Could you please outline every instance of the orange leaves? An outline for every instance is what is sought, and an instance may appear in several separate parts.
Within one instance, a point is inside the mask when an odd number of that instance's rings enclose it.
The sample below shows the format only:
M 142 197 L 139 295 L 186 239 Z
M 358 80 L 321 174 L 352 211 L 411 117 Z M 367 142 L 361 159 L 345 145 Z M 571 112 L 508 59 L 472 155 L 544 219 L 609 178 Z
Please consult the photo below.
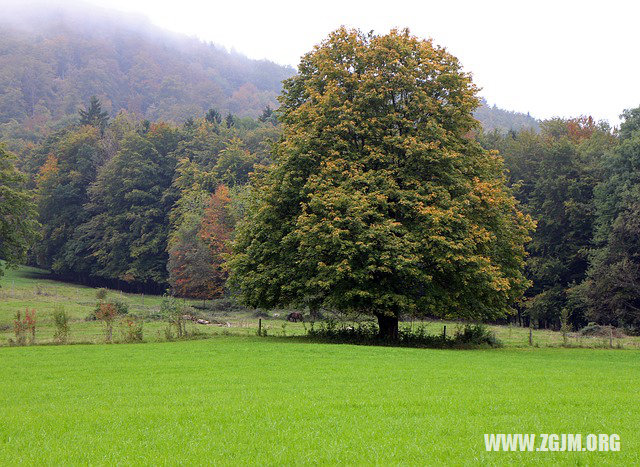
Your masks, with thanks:
M 233 228 L 233 219 L 229 210 L 231 201 L 228 188 L 224 185 L 220 185 L 210 199 L 209 204 L 205 211 L 200 232 L 200 236 L 205 243 L 209 246 L 213 254 L 218 256 L 221 254 L 230 252 L 228 244 Z
M 38 183 L 43 183 L 45 182 L 57 174 L 59 170 L 58 163 L 58 158 L 53 154 L 49 154 L 44 164 L 40 168 L 38 175 Z
M 567 121 L 567 133 L 569 138 L 574 142 L 579 142 L 590 138 L 597 128 L 596 123 L 591 116 L 583 116 L 577 118 L 571 119 Z

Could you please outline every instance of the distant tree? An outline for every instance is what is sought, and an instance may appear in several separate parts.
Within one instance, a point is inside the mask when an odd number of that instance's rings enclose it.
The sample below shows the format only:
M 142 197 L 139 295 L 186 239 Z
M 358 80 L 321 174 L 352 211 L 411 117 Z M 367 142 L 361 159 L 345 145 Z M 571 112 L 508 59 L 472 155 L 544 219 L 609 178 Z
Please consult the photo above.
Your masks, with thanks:
M 156 288 L 167 281 L 167 241 L 169 230 L 169 213 L 174 201 L 171 189 L 171 183 L 176 161 L 171 154 L 177 144 L 175 130 L 163 125 L 152 126 L 146 138 L 133 132 L 126 136 L 119 153 L 101 168 L 96 181 L 90 189 L 90 201 L 86 206 L 90 219 L 80 227 L 83 240 L 89 244 L 89 254 L 93 261 L 92 275 L 102 278 L 140 284 L 146 284 Z
M 234 126 L 235 124 L 235 120 L 234 116 L 230 113 L 226 115 L 225 121 L 227 128 L 230 128 Z
M 82 125 L 89 125 L 94 126 L 104 132 L 109 120 L 109 116 L 108 112 L 102 110 L 101 104 L 99 100 L 96 96 L 92 96 L 89 104 L 86 109 L 79 109 L 80 123 Z
M 256 162 L 255 158 L 248 150 L 244 149 L 242 140 L 234 137 L 219 154 L 217 163 L 214 168 L 214 172 L 219 182 L 231 186 L 241 185 L 247 183 L 249 179 L 249 174 L 253 169 Z
M 209 109 L 205 117 L 206 121 L 210 123 L 214 123 L 219 124 L 222 122 L 222 117 L 220 113 L 215 109 L 211 108 L 212 109 Z
M 589 116 L 572 119 L 553 119 L 540 123 L 540 133 L 522 131 L 504 135 L 493 133 L 484 136 L 485 147 L 499 150 L 509 171 L 508 181 L 522 206 L 537 222 L 537 227 L 527 247 L 529 255 L 527 260 L 526 275 L 533 283 L 526 293 L 526 308 L 520 310 L 543 326 L 561 327 L 563 309 L 571 325 L 577 328 L 587 324 L 584 306 L 576 307 L 577 301 L 571 299 L 570 294 L 576 291 L 574 287 L 585 279 L 588 266 L 588 253 L 593 246 L 594 200 L 594 189 L 601 179 L 601 162 L 604 153 L 616 143 L 609 127 L 596 124 Z
M 190 168 L 182 161 L 177 171 L 182 175 L 173 183 L 182 188 L 180 196 L 171 213 L 172 221 L 172 230 L 169 237 L 168 248 L 169 257 L 167 267 L 169 274 L 169 282 L 174 296 L 189 297 L 205 299 L 213 298 L 217 292 L 214 262 L 209 248 L 200 235 L 205 208 L 210 195 L 203 189 L 195 178 L 185 179 Z
M 269 122 L 273 124 L 277 124 L 277 115 L 269 105 L 267 105 L 263 110 L 262 114 L 259 118 L 260 121 L 264 123 Z
M 326 41 L 302 58 L 298 75 L 285 81 L 280 103 L 284 135 L 275 148 L 275 166 L 256 178 L 252 208 L 236 231 L 231 263 L 232 281 L 246 304 L 258 307 L 293 305 L 327 308 L 376 316 L 382 337 L 397 338 L 399 316 L 403 313 L 417 313 L 477 320 L 504 316 L 529 283 L 523 276 L 524 246 L 533 222 L 517 209 L 516 201 L 505 187 L 500 158 L 483 149 L 469 135 L 478 128 L 472 112 L 478 106 L 475 87 L 454 56 L 426 41 L 419 40 L 405 31 L 394 31 L 382 37 L 342 28 L 332 33 Z
M 0 262 L 0 278 L 3 273 L 3 268 L 16 266 L 24 261 L 27 250 L 37 237 L 39 225 L 36 220 L 37 214 L 35 203 L 32 195 L 25 187 L 26 177 L 14 168 L 15 157 L 0 144 Z
M 98 169 L 106 156 L 103 149 L 99 130 L 91 125 L 78 128 L 71 128 L 58 135 L 54 135 L 51 142 L 44 145 L 44 150 L 48 153 L 36 176 L 39 220 L 42 225 L 43 239 L 35 245 L 33 250 L 38 264 L 59 274 L 71 274 L 86 275 L 88 266 L 82 252 L 85 245 L 79 237 L 78 227 L 89 218 L 84 206 L 89 200 L 88 189 L 95 180 Z
M 181 223 L 172 234 L 168 249 L 169 257 L 168 262 L 169 282 L 174 296 L 207 299 L 214 298 L 219 292 L 217 270 L 209 248 L 200 236 L 202 217 L 190 212 L 183 218 Z
M 273 111 L 270 106 L 267 105 L 263 110 L 263 111 L 259 119 L 261 122 L 265 122 L 269 120 L 273 114 Z
M 230 246 L 231 237 L 235 224 L 231 209 L 231 200 L 228 188 L 221 184 L 210 198 L 202 220 L 202 225 L 199 233 L 200 237 L 208 247 L 212 259 L 211 266 L 213 267 L 214 273 L 208 283 L 209 288 L 218 296 L 223 293 L 228 274 L 226 267 L 227 256 L 231 253 Z

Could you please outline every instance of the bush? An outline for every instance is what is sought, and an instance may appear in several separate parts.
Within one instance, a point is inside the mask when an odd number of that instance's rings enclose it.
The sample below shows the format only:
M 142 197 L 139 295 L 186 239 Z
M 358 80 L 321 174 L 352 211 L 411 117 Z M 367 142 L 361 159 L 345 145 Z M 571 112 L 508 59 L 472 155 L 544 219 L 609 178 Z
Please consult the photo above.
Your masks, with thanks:
M 493 332 L 489 330 L 489 328 L 483 324 L 467 324 L 460 330 L 456 331 L 455 335 L 453 340 L 460 344 L 467 344 L 477 346 L 488 345 L 492 347 L 499 347 L 502 345 Z
M 69 329 L 69 319 L 68 315 L 65 310 L 61 307 L 56 307 L 53 313 L 53 320 L 56 330 L 53 337 L 56 342 L 63 344 L 67 342 L 68 333 Z
M 26 325 L 22 318 L 21 312 L 17 310 L 14 320 L 13 326 L 15 341 L 11 340 L 10 341 L 11 344 L 21 346 L 26 345 Z
M 98 310 L 96 314 L 96 318 L 103 321 L 105 325 L 105 342 L 110 343 L 112 342 L 113 327 L 113 323 L 118 313 L 116 308 L 114 304 L 110 303 L 100 303 L 98 306 Z
M 178 338 L 186 337 L 186 323 L 184 319 L 185 307 L 178 299 L 166 294 L 163 297 L 160 307 L 160 313 L 169 321 L 169 327 L 165 333 L 168 340 L 172 340 L 173 336 L 171 332 L 171 327 L 175 327 L 177 339 Z
M 102 305 L 110 305 L 114 307 L 116 314 L 121 316 L 129 314 L 129 305 L 124 301 L 120 299 L 114 298 L 106 302 L 100 301 L 97 303 L 95 308 L 86 318 L 87 321 L 91 321 L 99 319 L 97 315 L 100 311 Z
M 109 301 L 109 303 L 113 304 L 115 306 L 117 314 L 120 315 L 127 315 L 129 312 L 129 304 L 124 301 L 120 299 L 114 298 Z
M 617 328 L 612 326 L 604 326 L 591 322 L 579 331 L 581 336 L 590 337 L 601 337 L 605 338 L 611 335 L 616 338 L 620 338 L 625 337 L 625 334 Z
M 98 288 L 95 293 L 96 299 L 101 300 L 105 300 L 106 297 L 108 293 L 108 289 L 104 288 Z
M 35 309 L 28 310 L 28 307 L 25 311 L 25 316 L 24 323 L 26 331 L 29 333 L 29 344 L 31 345 L 35 344 L 36 334 L 36 313 Z
M 418 326 L 412 329 L 403 328 L 399 329 L 398 338 L 393 340 L 381 338 L 378 333 L 378 326 L 372 322 L 368 322 L 351 325 L 338 325 L 335 320 L 329 320 L 322 323 L 317 327 L 312 323 L 307 332 L 307 336 L 313 339 L 332 342 L 368 345 L 385 345 L 409 347 L 448 348 L 466 348 L 486 346 L 500 347 L 502 344 L 493 333 L 485 326 L 481 324 L 471 325 L 466 325 L 455 333 L 453 337 L 448 337 L 442 334 L 429 334 L 426 326 Z
M 143 320 L 137 319 L 130 317 L 125 317 L 121 322 L 121 328 L 123 341 L 128 343 L 137 342 L 143 342 Z
M 27 344 L 27 335 L 29 335 L 29 344 L 33 345 L 35 343 L 36 333 L 36 310 L 25 308 L 25 317 L 23 319 L 20 311 L 16 312 L 13 325 L 15 340 L 11 339 L 9 341 L 10 345 L 15 345 L 22 346 Z

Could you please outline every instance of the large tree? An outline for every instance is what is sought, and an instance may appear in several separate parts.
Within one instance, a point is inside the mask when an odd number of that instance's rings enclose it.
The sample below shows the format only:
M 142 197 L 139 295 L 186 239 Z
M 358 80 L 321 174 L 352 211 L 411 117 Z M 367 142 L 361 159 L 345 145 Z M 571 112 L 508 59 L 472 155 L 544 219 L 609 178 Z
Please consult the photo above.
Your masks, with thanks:
M 146 134 L 130 133 L 125 137 L 120 152 L 101 168 L 96 181 L 89 190 L 90 200 L 86 207 L 91 218 L 80 227 L 81 239 L 86 246 L 88 255 L 93 259 L 92 275 L 109 280 L 114 280 L 158 290 L 167 282 L 166 266 L 168 257 L 166 252 L 169 229 L 169 213 L 175 200 L 170 186 L 176 162 L 171 154 L 178 142 L 178 134 L 175 130 L 163 124 L 155 124 Z
M 89 200 L 88 189 L 95 180 L 98 168 L 106 157 L 98 129 L 90 126 L 84 126 L 79 128 L 71 128 L 61 133 L 52 136 L 50 141 L 43 145 L 42 151 L 47 153 L 45 161 L 39 169 L 36 177 L 39 220 L 42 225 L 43 238 L 33 249 L 37 264 L 58 274 L 82 276 L 87 273 L 88 263 L 81 254 L 82 244 L 78 237 L 78 228 L 90 218 L 84 207 Z
M 0 277 L 3 273 L 3 268 L 15 266 L 25 259 L 26 250 L 37 236 L 38 224 L 36 220 L 37 213 L 32 195 L 25 188 L 26 177 L 14 167 L 15 157 L 0 144 Z
M 478 124 L 471 114 L 479 103 L 473 83 L 455 57 L 430 42 L 412 37 L 406 29 L 379 36 L 342 28 L 302 58 L 297 76 L 285 81 L 280 111 L 285 133 L 274 149 L 275 165 L 256 179 L 253 207 L 237 230 L 231 267 L 232 281 L 247 304 L 258 307 L 305 305 L 375 315 L 383 337 L 397 336 L 399 315 L 406 312 L 475 319 L 502 317 L 528 284 L 523 275 L 524 246 L 533 222 L 518 210 L 514 197 L 506 190 L 501 158 L 483 148 L 471 137 Z

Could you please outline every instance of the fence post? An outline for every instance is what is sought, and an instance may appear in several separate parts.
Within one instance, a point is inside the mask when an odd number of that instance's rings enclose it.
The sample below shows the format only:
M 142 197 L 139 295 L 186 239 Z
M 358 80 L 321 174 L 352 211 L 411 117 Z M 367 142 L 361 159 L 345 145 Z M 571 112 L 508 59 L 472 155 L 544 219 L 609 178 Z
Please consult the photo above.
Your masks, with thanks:
M 529 331 L 530 331 L 529 334 L 529 345 L 531 346 L 533 345 L 532 336 L 532 328 L 530 324 Z
M 262 325 L 261 321 L 262 321 L 260 317 L 259 322 L 258 336 L 261 336 L 262 335 L 261 331 Z
M 444 325 L 443 330 L 443 338 L 446 339 L 446 325 Z
M 612 331 L 613 327 L 611 326 L 610 325 L 609 332 L 609 342 L 610 348 L 613 348 L 613 343 L 612 339 L 613 339 Z

